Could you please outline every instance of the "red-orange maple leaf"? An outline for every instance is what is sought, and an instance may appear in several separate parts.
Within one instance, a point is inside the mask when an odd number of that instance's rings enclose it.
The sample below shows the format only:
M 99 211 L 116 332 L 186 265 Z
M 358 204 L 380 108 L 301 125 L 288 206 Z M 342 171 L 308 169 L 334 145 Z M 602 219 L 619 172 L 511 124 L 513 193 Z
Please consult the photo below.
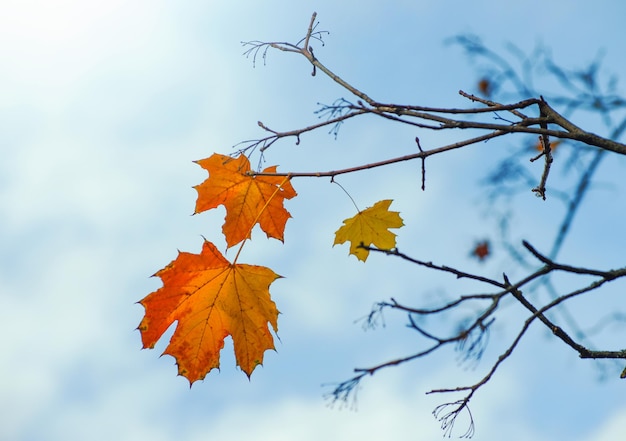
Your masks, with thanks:
M 243 154 L 236 158 L 218 154 L 214 154 L 210 157 L 196 162 L 209 172 L 209 177 L 201 184 L 194 187 L 198 191 L 195 213 L 199 213 L 223 205 L 227 208 L 223 231 L 228 247 L 232 246 L 250 237 L 252 229 L 257 222 L 266 235 L 283 241 L 285 225 L 291 214 L 283 207 L 283 200 L 295 197 L 296 193 L 288 179 L 284 177 L 266 176 L 252 176 L 248 174 L 251 170 L 249 161 Z M 268 173 L 276 173 L 276 166 L 266 168 L 263 172 Z
M 478 83 L 478 88 L 481 93 L 486 97 L 490 97 L 491 95 L 492 89 L 492 85 L 491 81 L 487 78 L 482 78 Z
M 483 240 L 475 245 L 474 249 L 473 249 L 471 254 L 475 257 L 482 261 L 487 258 L 490 254 L 490 246 L 489 241 L 485 240 Z
M 268 322 L 276 333 L 278 311 L 269 294 L 269 285 L 279 277 L 270 268 L 241 264 L 230 264 L 211 242 L 205 241 L 200 254 L 180 252 L 177 258 L 154 275 L 162 279 L 163 287 L 145 297 L 140 302 L 145 308 L 145 315 L 139 326 L 144 348 L 152 348 L 166 330 L 177 320 L 176 329 L 164 353 L 176 358 L 179 375 L 185 376 L 191 383 L 203 379 L 210 370 L 219 367 L 219 354 L 226 336 L 232 336 L 237 364 L 249 377 L 257 365 L 262 364 L 265 350 L 274 349 L 273 338 L 268 326 Z

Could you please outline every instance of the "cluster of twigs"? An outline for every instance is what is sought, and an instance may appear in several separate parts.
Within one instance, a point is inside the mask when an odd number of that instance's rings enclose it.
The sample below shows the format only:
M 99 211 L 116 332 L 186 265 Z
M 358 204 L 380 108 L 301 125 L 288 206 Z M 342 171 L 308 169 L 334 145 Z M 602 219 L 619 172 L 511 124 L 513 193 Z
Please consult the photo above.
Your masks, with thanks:
M 533 322 L 538 319 L 559 339 L 578 353 L 581 359 L 626 359 L 626 350 L 614 351 L 588 349 L 572 337 L 561 327 L 546 316 L 546 312 L 558 307 L 569 300 L 592 291 L 613 280 L 626 276 L 626 267 L 620 269 L 605 271 L 562 264 L 556 262 L 543 255 L 527 242 L 523 242 L 524 247 L 542 266 L 515 283 L 511 283 L 505 273 L 501 281 L 463 271 L 450 267 L 416 259 L 396 249 L 390 250 L 382 250 L 370 247 L 364 247 L 371 251 L 398 257 L 414 264 L 454 275 L 458 279 L 471 279 L 494 287 L 496 291 L 489 294 L 475 294 L 463 295 L 438 307 L 425 309 L 407 306 L 399 303 L 393 298 L 388 302 L 381 302 L 376 305 L 366 320 L 370 323 L 375 322 L 377 314 L 381 314 L 384 309 L 397 310 L 408 314 L 409 326 L 431 342 L 430 346 L 416 353 L 367 368 L 356 368 L 354 377 L 337 385 L 331 394 L 334 400 L 346 400 L 349 394 L 355 391 L 361 379 L 382 369 L 424 357 L 448 345 L 455 345 L 469 357 L 479 359 L 482 355 L 489 329 L 502 302 L 509 298 L 513 298 L 529 311 L 529 316 L 524 322 L 520 330 L 509 346 L 499 357 L 482 379 L 472 385 L 430 390 L 428 394 L 439 393 L 466 392 L 465 396 L 460 400 L 437 407 L 434 414 L 439 417 L 444 430 L 449 434 L 459 414 L 464 410 L 468 411 L 471 423 L 468 431 L 462 436 L 470 436 L 474 431 L 474 425 L 468 405 L 475 392 L 489 381 L 499 367 L 512 353 Z M 584 286 L 560 296 L 538 308 L 524 294 L 522 288 L 528 287 L 541 278 L 556 271 L 583 276 L 594 276 L 594 281 Z M 451 335 L 443 337 L 437 336 L 418 324 L 418 317 L 437 316 L 470 303 L 484 305 L 472 320 Z
M 543 158 L 543 171 L 539 180 L 530 189 L 539 197 L 546 199 L 549 176 L 554 160 L 550 140 L 555 138 L 578 146 L 571 162 L 582 161 L 573 188 L 554 193 L 566 202 L 565 214 L 548 254 L 543 254 L 525 241 L 522 253 L 508 243 L 514 261 L 529 272 L 514 283 L 504 273 L 499 280 L 414 258 L 396 249 L 384 250 L 366 247 L 370 251 L 386 254 L 432 270 L 451 274 L 460 279 L 471 279 L 491 287 L 493 293 L 467 294 L 434 308 L 417 308 L 401 304 L 393 299 L 378 303 L 367 319 L 372 324 L 385 308 L 407 314 L 410 328 L 431 343 L 418 352 L 370 367 L 356 369 L 353 377 L 337 385 L 330 394 L 333 400 L 345 401 L 354 396 L 362 379 L 382 369 L 425 357 L 444 347 L 454 345 L 469 358 L 480 359 L 485 348 L 490 329 L 503 302 L 515 302 L 527 309 L 527 316 L 516 336 L 479 381 L 469 386 L 434 389 L 427 393 L 461 393 L 463 398 L 437 407 L 434 412 L 446 434 L 450 434 L 457 418 L 463 411 L 468 412 L 470 424 L 463 436 L 468 437 L 474 433 L 474 424 L 468 405 L 475 393 L 490 380 L 503 362 L 510 356 L 533 322 L 541 322 L 558 339 L 585 359 L 626 359 L 626 351 L 593 350 L 574 320 L 567 315 L 565 303 L 626 275 L 626 269 L 600 270 L 558 263 L 557 255 L 601 161 L 608 152 L 626 155 L 626 145 L 616 141 L 626 128 L 626 117 L 615 123 L 612 112 L 626 108 L 626 101 L 613 93 L 614 81 L 605 92 L 597 80 L 598 62 L 585 71 L 566 72 L 555 65 L 549 57 L 535 55 L 564 88 L 575 95 L 544 96 L 531 87 L 534 64 L 527 58 L 522 60 L 522 75 L 508 61 L 472 37 L 458 37 L 455 42 L 461 44 L 470 54 L 488 62 L 486 97 L 459 91 L 472 105 L 467 108 L 443 108 L 379 102 L 335 74 L 314 55 L 312 43 L 323 43 L 324 32 L 317 30 L 316 14 L 312 15 L 305 38 L 296 43 L 251 41 L 243 43 L 247 49 L 245 54 L 256 62 L 259 57 L 265 59 L 268 51 L 274 49 L 303 56 L 312 66 L 312 74 L 322 73 L 355 97 L 351 100 L 342 98 L 329 105 L 322 105 L 317 113 L 326 118 L 316 124 L 295 130 L 277 131 L 259 121 L 267 136 L 238 144 L 239 152 L 247 154 L 258 151 L 261 155 L 276 142 L 284 138 L 294 138 L 300 144 L 301 136 L 326 127 L 335 137 L 344 122 L 365 115 L 374 115 L 394 123 L 407 125 L 423 130 L 482 130 L 482 134 L 453 143 L 424 150 L 416 137 L 419 152 L 338 170 L 277 173 L 252 172 L 256 175 L 298 177 L 334 177 L 404 161 L 422 160 L 422 188 L 425 188 L 426 158 L 506 135 L 531 133 L 539 138 L 540 151 L 529 158 L 528 151 L 514 152 L 490 177 L 487 184 L 494 188 L 508 188 L 502 185 L 513 175 L 506 171 L 514 165 L 523 177 L 525 166 L 519 165 L 522 156 L 533 162 Z M 445 314 L 469 304 L 478 305 L 479 313 L 451 335 L 440 336 L 420 325 L 420 318 Z M 607 138 L 585 131 L 570 121 L 569 116 L 578 109 L 599 113 L 611 135 Z M 563 294 L 555 288 L 551 278 L 555 272 L 592 277 L 594 281 Z M 539 284 L 552 294 L 550 299 L 542 303 L 529 297 Z M 557 309 L 573 334 L 545 314 Z M 496 92 L 514 97 L 508 105 L 492 98 Z M 566 111 L 560 114 L 549 102 L 557 104 Z M 512 50 L 519 59 L 521 51 Z M 494 189 L 494 200 L 499 194 Z

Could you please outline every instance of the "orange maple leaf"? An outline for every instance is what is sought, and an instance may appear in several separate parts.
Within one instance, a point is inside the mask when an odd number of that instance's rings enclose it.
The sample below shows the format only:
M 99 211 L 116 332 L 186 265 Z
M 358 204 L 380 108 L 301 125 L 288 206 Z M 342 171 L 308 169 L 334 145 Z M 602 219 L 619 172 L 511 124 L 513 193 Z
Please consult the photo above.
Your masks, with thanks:
M 276 333 L 278 312 L 270 296 L 269 287 L 272 282 L 280 277 L 269 268 L 243 264 L 230 264 L 211 242 L 205 241 L 200 255 L 180 251 L 175 260 L 154 275 L 162 279 L 163 287 L 145 297 L 139 302 L 145 307 L 145 315 L 139 326 L 144 348 L 152 348 L 174 321 L 178 322 L 174 333 L 164 353 L 173 356 L 177 362 L 179 375 L 185 376 L 191 383 L 203 379 L 210 370 L 219 367 L 219 354 L 226 336 L 232 336 L 237 364 L 249 377 L 256 366 L 262 364 L 264 352 L 274 348 L 273 338 L 268 327 L 269 322 Z
M 481 93 L 486 97 L 490 97 L 492 89 L 492 85 L 491 81 L 487 78 L 482 78 L 478 83 L 478 88 Z
M 554 153 L 556 149 L 562 142 L 561 140 L 557 140 L 550 143 L 550 150 Z M 534 148 L 538 151 L 543 152 L 543 144 L 541 140 L 541 137 L 534 146 Z
M 360 261 L 366 261 L 370 251 L 359 246 L 362 244 L 368 246 L 373 244 L 380 249 L 393 249 L 396 245 L 395 234 L 387 230 L 390 228 L 401 228 L 404 224 L 398 212 L 393 212 L 388 209 L 393 200 L 383 200 L 376 203 L 372 206 L 343 221 L 344 225 L 337 230 L 335 234 L 335 240 L 333 245 L 345 243 L 347 241 L 351 241 L 350 252 L 348 253 L 355 255 Z
M 266 235 L 283 241 L 286 222 L 292 216 L 283 206 L 284 200 L 293 198 L 297 195 L 288 178 L 269 176 L 252 176 L 247 173 L 251 171 L 249 161 L 243 154 L 235 158 L 214 153 L 211 157 L 196 162 L 209 172 L 209 177 L 202 183 L 194 187 L 198 193 L 195 214 L 223 205 L 226 209 L 225 222 L 222 229 L 228 248 L 250 237 L 252 229 L 257 222 Z M 271 166 L 262 171 L 266 173 L 276 173 L 276 166 Z

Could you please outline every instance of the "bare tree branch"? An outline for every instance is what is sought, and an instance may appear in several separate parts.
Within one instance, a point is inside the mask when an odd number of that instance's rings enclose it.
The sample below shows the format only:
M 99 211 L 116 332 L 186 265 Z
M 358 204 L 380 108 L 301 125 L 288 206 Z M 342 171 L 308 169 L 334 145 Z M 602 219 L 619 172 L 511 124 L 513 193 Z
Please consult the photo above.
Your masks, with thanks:
M 626 359 L 626 350 L 594 349 L 565 306 L 570 300 L 598 290 L 607 283 L 626 277 L 626 268 L 603 270 L 564 264 L 556 261 L 559 251 L 603 158 L 611 152 L 626 155 L 626 145 L 617 141 L 626 129 L 626 118 L 618 119 L 611 112 L 626 109 L 626 100 L 616 95 L 611 87 L 603 90 L 597 79 L 598 62 L 583 71 L 568 72 L 556 66 L 544 52 L 539 50 L 529 57 L 510 45 L 509 51 L 521 67 L 486 47 L 475 37 L 462 36 L 455 39 L 471 54 L 489 60 L 493 66 L 484 81 L 491 81 L 487 98 L 459 91 L 472 104 L 466 108 L 452 108 L 386 103 L 375 100 L 327 67 L 314 54 L 313 43 L 323 43 L 314 12 L 304 37 L 296 43 L 251 41 L 243 43 L 254 64 L 259 55 L 265 60 L 270 49 L 301 55 L 313 66 L 313 76 L 319 71 L 356 98 L 356 103 L 340 97 L 331 105 L 322 105 L 316 113 L 326 120 L 300 129 L 277 132 L 259 121 L 259 127 L 270 135 L 238 144 L 238 153 L 250 155 L 258 149 L 262 156 L 277 140 L 294 137 L 298 145 L 303 134 L 326 128 L 336 136 L 340 125 L 366 115 L 372 115 L 394 124 L 406 125 L 421 130 L 462 132 L 466 130 L 480 130 L 482 134 L 424 150 L 416 136 L 419 152 L 336 170 L 274 173 L 248 172 L 250 176 L 331 177 L 382 167 L 405 161 L 421 159 L 422 189 L 425 189 L 426 158 L 507 135 L 534 135 L 539 138 L 539 152 L 526 148 L 517 150 L 505 160 L 488 181 L 496 188 L 493 194 L 510 197 L 502 182 L 510 182 L 513 187 L 529 189 L 545 201 L 548 194 L 565 203 L 565 214 L 552 242 L 550 254 L 545 255 L 525 241 L 520 244 L 504 243 L 512 256 L 511 269 L 524 272 L 513 284 L 505 273 L 502 281 L 483 275 L 411 257 L 395 248 L 385 249 L 361 245 L 365 250 L 401 259 L 427 269 L 484 284 L 491 292 L 465 293 L 435 306 L 408 306 L 393 299 L 376 304 L 365 320 L 371 328 L 386 308 L 406 314 L 409 328 L 427 343 L 419 351 L 365 368 L 355 368 L 352 378 L 335 385 L 329 396 L 333 402 L 345 402 L 354 399 L 363 379 L 383 369 L 424 358 L 445 347 L 454 346 L 464 360 L 482 358 L 492 324 L 502 313 L 501 304 L 520 305 L 525 319 L 515 335 L 482 377 L 472 385 L 433 389 L 427 393 L 462 393 L 463 398 L 437 407 L 434 412 L 446 435 L 450 435 L 458 417 L 467 411 L 469 427 L 462 437 L 472 436 L 476 427 L 468 405 L 476 392 L 489 381 L 500 367 L 513 353 L 531 325 L 537 322 L 548 328 L 557 339 L 578 353 L 581 359 Z M 550 139 L 566 141 L 571 153 L 569 162 L 561 161 L 563 168 L 583 164 L 573 178 L 575 185 L 570 189 L 549 188 L 555 179 L 553 167 L 559 167 L 554 151 L 557 143 Z M 572 95 L 545 96 L 534 89 L 534 78 L 536 65 L 543 65 Z M 580 108 L 602 116 L 610 136 L 603 137 L 582 129 L 570 119 Z M 470 304 L 473 308 L 470 318 L 460 323 L 457 329 L 444 333 L 429 328 L 426 318 L 462 312 Z M 557 273 L 594 279 L 590 283 L 562 292 L 551 277 Z M 540 179 L 526 169 L 540 158 L 544 158 Z M 544 287 L 552 298 L 542 301 L 536 292 L 538 287 Z M 500 226 L 504 236 L 508 230 L 503 216 Z M 565 109 L 559 113 L 549 102 Z M 493 96 L 497 91 L 504 99 L 497 99 Z M 620 377 L 626 377 L 626 368 Z

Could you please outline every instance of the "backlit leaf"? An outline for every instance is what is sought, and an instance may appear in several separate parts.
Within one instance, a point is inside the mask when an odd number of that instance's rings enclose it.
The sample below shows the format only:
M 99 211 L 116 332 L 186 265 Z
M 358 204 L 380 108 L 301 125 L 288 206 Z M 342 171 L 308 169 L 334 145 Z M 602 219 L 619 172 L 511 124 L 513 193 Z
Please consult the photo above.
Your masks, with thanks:
M 489 241 L 485 240 L 482 241 L 477 243 L 471 253 L 474 257 L 478 258 L 478 260 L 482 261 L 486 259 L 490 254 L 490 245 Z
M 170 326 L 177 321 L 175 331 L 164 353 L 173 356 L 177 362 L 179 375 L 185 376 L 191 383 L 203 379 L 210 370 L 219 367 L 219 354 L 224 345 L 225 336 L 232 336 L 237 364 L 249 377 L 257 365 L 262 364 L 265 350 L 274 349 L 273 338 L 268 326 L 268 322 L 276 333 L 278 310 L 270 297 L 269 286 L 279 276 L 267 267 L 229 263 L 211 242 L 205 241 L 200 254 L 180 252 L 175 260 L 154 275 L 162 279 L 163 287 L 145 297 L 140 303 L 145 307 L 145 315 L 139 326 L 144 348 L 152 348 Z
M 562 141 L 560 140 L 556 140 L 550 143 L 550 149 L 553 153 Z M 542 152 L 543 150 L 543 144 L 540 137 L 539 139 L 535 145 L 536 146 L 534 146 L 536 150 Z
M 284 177 L 266 176 L 251 176 L 247 173 L 251 171 L 249 161 L 245 155 L 241 155 L 236 158 L 218 154 L 214 154 L 210 157 L 196 162 L 209 172 L 209 176 L 203 183 L 194 187 L 198 193 L 195 214 L 224 205 L 226 209 L 225 221 L 222 230 L 229 248 L 250 237 L 251 229 L 258 223 L 267 236 L 283 241 L 285 226 L 290 214 L 283 206 L 284 200 L 293 198 L 297 195 L 289 180 Z M 276 166 L 266 168 L 263 172 L 270 173 L 276 173 Z
M 482 78 L 478 83 L 478 88 L 482 95 L 486 97 L 491 97 L 492 87 L 491 81 L 487 78 Z
M 336 231 L 334 245 L 344 243 L 350 240 L 350 254 L 355 255 L 360 261 L 365 261 L 369 254 L 369 250 L 359 247 L 360 244 L 367 246 L 373 245 L 380 249 L 393 249 L 396 245 L 396 235 L 388 230 L 391 228 L 401 228 L 404 224 L 398 212 L 393 212 L 388 210 L 392 200 L 383 200 L 378 202 L 373 206 L 362 211 L 348 219 L 344 220 L 344 225 Z

